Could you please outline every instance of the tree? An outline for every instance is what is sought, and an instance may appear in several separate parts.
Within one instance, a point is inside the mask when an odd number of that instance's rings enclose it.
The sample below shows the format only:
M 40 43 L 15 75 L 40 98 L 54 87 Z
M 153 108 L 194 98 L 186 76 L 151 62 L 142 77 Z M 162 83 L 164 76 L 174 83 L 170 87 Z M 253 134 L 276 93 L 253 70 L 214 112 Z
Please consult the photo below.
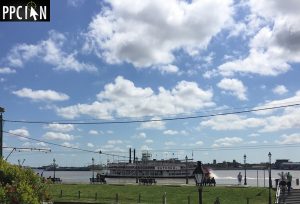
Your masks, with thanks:
M 12 165 L 0 158 L 0 203 L 19 204 L 40 204 L 44 200 L 49 200 L 49 195 L 47 191 L 47 187 L 48 185 L 44 182 L 42 178 L 38 176 L 30 169 L 25 169 L 17 165 Z

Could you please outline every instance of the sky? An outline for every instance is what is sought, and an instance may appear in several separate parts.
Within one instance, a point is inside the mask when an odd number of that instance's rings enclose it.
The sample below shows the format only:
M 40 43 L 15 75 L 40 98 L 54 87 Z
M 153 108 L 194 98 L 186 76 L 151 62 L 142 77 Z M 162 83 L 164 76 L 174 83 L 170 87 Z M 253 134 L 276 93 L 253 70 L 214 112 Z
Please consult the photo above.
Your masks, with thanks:
M 129 148 L 136 149 L 137 157 L 141 158 L 141 152 L 146 151 L 152 153 L 152 158 L 165 159 L 173 157 L 181 159 L 185 157 L 212 163 L 214 158 L 219 162 L 236 160 L 243 163 L 243 155 L 247 154 L 247 162 L 268 162 L 268 153 L 272 152 L 272 159 L 287 159 L 300 162 L 296 152 L 300 151 L 300 106 L 294 105 L 300 103 L 299 63 L 300 59 L 300 5 L 297 0 L 278 1 L 274 0 L 163 0 L 108 0 L 104 1 L 70 0 L 51 0 L 51 22 L 0 22 L 0 106 L 5 108 L 3 146 L 7 147 L 51 149 L 51 152 L 27 151 L 15 151 L 8 158 L 9 162 L 25 161 L 24 165 L 38 166 L 51 164 L 54 157 L 59 166 L 83 166 L 91 164 L 93 158 L 99 163 L 124 160 Z M 167 121 L 162 119 L 195 116 L 203 116 L 286 105 L 292 106 L 262 111 Z M 117 156 L 85 152 L 52 145 L 48 143 L 112 154 Z M 151 122 L 119 124 L 113 121 L 156 120 Z M 71 124 L 79 122 L 88 123 L 97 123 L 106 122 L 106 124 Z M 47 122 L 43 124 L 31 124 L 27 121 Z M 4 158 L 8 155 L 11 149 L 4 149 Z

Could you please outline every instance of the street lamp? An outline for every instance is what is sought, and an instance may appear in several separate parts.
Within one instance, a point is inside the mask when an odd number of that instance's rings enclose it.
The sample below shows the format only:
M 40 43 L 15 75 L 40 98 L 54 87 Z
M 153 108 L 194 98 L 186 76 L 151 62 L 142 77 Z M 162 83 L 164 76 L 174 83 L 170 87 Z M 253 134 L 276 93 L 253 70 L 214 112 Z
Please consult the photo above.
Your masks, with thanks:
M 186 170 L 185 168 L 186 178 L 186 184 L 188 184 L 188 158 L 186 154 L 185 161 L 185 166 Z
M 244 181 L 244 185 L 247 185 L 246 170 L 246 159 L 247 157 L 245 153 L 244 155 L 244 166 L 245 174 Z
M 55 163 L 56 161 L 54 157 L 53 161 L 53 165 L 54 175 L 53 176 L 55 181 L 55 176 L 56 164 Z
M 198 186 L 199 186 L 198 190 L 199 200 L 199 204 L 202 204 L 202 189 L 203 191 L 202 186 L 204 177 L 204 173 L 202 168 L 202 164 L 201 161 L 198 161 L 197 164 L 197 166 L 193 173 L 195 177 L 197 187 Z
M 94 184 L 94 158 L 92 158 L 92 180 Z
M 269 151 L 268 155 L 269 159 L 269 204 L 272 204 L 271 191 L 272 186 L 271 173 L 271 157 L 272 155 Z

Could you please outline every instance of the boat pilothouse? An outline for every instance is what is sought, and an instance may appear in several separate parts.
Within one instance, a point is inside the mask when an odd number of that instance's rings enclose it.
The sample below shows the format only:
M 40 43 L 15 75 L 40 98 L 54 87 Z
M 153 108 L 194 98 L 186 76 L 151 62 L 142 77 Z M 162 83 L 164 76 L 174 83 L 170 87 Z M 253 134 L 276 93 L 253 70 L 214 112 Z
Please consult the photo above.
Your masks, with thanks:
M 142 157 L 139 161 L 135 156 L 135 149 L 134 152 L 133 162 L 131 159 L 131 148 L 130 151 L 130 158 L 128 162 L 116 162 L 118 163 L 113 162 L 107 164 L 107 176 L 112 178 L 116 177 L 123 178 L 135 178 L 142 177 L 165 178 L 180 178 L 193 177 L 193 172 L 197 165 L 197 162 L 195 162 L 191 159 L 179 160 L 178 158 L 162 159 L 161 160 L 153 159 L 151 153 L 147 152 L 142 152 Z

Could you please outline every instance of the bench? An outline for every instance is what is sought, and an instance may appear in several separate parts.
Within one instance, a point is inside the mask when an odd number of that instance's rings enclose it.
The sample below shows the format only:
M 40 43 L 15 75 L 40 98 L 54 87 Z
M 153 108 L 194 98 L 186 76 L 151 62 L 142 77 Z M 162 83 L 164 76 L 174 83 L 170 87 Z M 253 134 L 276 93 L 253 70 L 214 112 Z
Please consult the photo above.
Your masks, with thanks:
M 157 183 L 155 179 L 156 178 L 142 178 L 138 179 L 139 184 L 147 185 L 150 184 L 148 185 L 156 184 Z
M 63 181 L 59 178 L 51 178 L 51 181 L 54 183 L 61 183 Z
M 90 183 L 95 183 L 106 184 L 106 181 L 104 176 L 102 177 L 98 178 L 100 177 L 96 178 L 90 178 Z

